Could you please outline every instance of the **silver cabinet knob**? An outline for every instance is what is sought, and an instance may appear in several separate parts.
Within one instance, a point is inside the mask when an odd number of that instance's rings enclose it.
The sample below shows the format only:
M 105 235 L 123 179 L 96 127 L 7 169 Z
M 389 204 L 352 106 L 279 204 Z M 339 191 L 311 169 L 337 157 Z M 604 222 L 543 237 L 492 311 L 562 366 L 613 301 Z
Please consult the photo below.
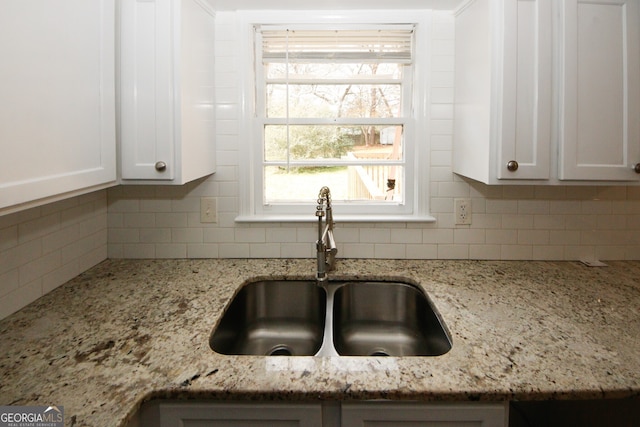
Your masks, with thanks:
M 155 168 L 158 172 L 162 172 L 166 170 L 167 166 L 167 164 L 166 163 L 162 161 L 159 161 L 155 163 Z
M 512 160 L 507 163 L 507 170 L 511 172 L 513 172 L 517 171 L 519 166 L 517 161 L 513 160 Z
M 633 168 L 634 172 L 640 174 L 640 163 L 636 163 Z

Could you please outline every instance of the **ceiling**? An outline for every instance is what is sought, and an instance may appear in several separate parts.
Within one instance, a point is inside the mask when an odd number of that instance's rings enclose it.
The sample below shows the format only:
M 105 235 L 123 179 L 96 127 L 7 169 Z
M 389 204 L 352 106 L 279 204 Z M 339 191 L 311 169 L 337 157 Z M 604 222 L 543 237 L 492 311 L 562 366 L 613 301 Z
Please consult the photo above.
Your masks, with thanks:
M 325 0 L 321 1 L 313 0 L 206 0 L 213 6 L 215 10 L 225 11 L 242 10 L 260 10 L 265 9 L 272 10 L 276 9 L 289 10 L 325 10 L 330 9 L 334 10 L 373 9 L 423 9 L 452 10 L 465 0 L 352 0 Z

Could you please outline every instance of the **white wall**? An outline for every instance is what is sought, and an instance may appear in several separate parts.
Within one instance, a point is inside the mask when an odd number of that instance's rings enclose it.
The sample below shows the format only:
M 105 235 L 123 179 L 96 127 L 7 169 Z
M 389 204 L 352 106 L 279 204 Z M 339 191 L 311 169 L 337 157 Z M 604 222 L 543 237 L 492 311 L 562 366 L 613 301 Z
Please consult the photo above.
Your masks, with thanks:
M 121 186 L 0 217 L 0 320 L 106 258 L 149 258 L 314 257 L 314 224 L 237 224 L 233 221 L 239 211 L 238 138 L 239 118 L 235 13 L 222 11 L 217 17 L 217 56 L 218 172 L 212 177 L 179 187 L 157 186 Z M 430 165 L 430 208 L 437 220 L 436 224 L 337 224 L 336 235 L 339 246 L 339 257 L 361 258 L 574 260 L 579 259 L 640 259 L 640 187 L 518 187 L 514 186 L 490 187 L 464 181 L 451 173 L 453 78 L 453 17 L 437 11 L 434 15 L 432 118 Z M 453 200 L 458 197 L 471 197 L 473 205 L 473 223 L 469 226 L 455 226 L 453 222 Z M 218 224 L 200 224 L 200 196 L 217 196 L 219 204 Z
M 238 213 L 239 153 L 238 149 L 239 105 L 235 13 L 222 11 L 217 17 L 217 56 L 218 172 L 212 177 L 179 187 L 159 186 L 121 186 L 0 217 L 0 319 L 7 316 L 106 258 L 155 258 L 314 257 L 315 224 L 235 224 L 234 219 Z M 490 187 L 465 181 L 451 173 L 453 78 L 453 17 L 437 11 L 434 16 L 432 115 L 430 165 L 430 212 L 438 221 L 434 224 L 393 224 L 385 223 L 337 224 L 336 233 L 340 257 L 361 258 L 463 259 L 548 259 L 552 260 L 601 259 L 640 259 L 640 187 L 573 187 L 517 186 Z M 468 196 L 473 202 L 473 223 L 469 226 L 455 226 L 453 222 L 453 199 Z M 217 224 L 200 224 L 200 196 L 218 197 L 219 219 Z
M 434 12 L 432 74 L 433 80 L 430 166 L 430 211 L 437 219 L 436 224 L 337 224 L 336 235 L 340 257 L 361 258 L 472 259 L 640 259 L 640 187 L 574 187 L 518 186 L 490 187 L 465 181 L 453 174 L 451 166 L 453 103 L 454 39 L 453 16 L 447 12 Z M 235 224 L 234 219 L 238 214 L 239 122 L 238 52 L 236 38 L 236 13 L 220 11 L 217 16 L 216 61 L 218 171 L 214 176 L 179 188 L 150 186 L 118 187 L 109 190 L 109 258 L 284 257 L 314 257 L 315 230 L 312 224 Z M 473 206 L 473 223 L 469 226 L 455 226 L 453 219 L 453 200 L 458 197 L 471 197 Z M 200 224 L 200 196 L 218 196 L 219 220 L 218 224 Z
M 9 315 L 105 259 L 107 255 L 107 196 L 105 190 L 0 217 L 0 319 Z

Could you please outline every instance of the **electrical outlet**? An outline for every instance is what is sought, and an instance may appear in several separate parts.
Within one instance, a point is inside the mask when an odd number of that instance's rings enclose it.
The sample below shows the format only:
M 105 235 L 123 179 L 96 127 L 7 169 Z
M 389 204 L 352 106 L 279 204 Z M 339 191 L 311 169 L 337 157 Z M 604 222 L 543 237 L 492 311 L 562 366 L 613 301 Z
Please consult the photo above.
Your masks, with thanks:
M 455 217 L 455 225 L 466 225 L 471 224 L 472 216 L 471 203 L 471 199 L 466 198 L 454 199 L 455 211 L 454 209 Z
M 201 197 L 201 223 L 217 223 L 217 199 L 213 197 Z

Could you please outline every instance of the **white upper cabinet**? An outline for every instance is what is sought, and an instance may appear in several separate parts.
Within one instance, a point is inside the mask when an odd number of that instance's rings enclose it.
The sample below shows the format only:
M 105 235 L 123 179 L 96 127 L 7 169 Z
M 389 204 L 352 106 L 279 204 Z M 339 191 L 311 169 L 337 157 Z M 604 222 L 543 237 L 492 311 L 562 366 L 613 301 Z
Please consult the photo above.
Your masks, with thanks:
M 504 180 L 547 180 L 550 174 L 552 60 L 551 27 L 551 0 L 509 0 L 502 2 L 478 0 L 469 2 L 458 11 L 456 19 L 456 93 L 453 171 L 486 183 L 494 184 Z
M 471 0 L 461 7 L 456 13 L 456 94 L 453 172 L 489 184 L 511 183 L 526 184 L 570 184 L 574 182 L 604 183 L 614 181 L 632 183 L 640 181 L 640 23 L 639 0 L 556 1 L 550 0 Z
M 639 33 L 640 19 L 638 0 L 603 0 L 591 1 L 563 0 L 561 13 L 562 21 L 560 36 L 562 49 L 561 58 L 561 75 L 560 110 L 561 114 L 559 175 L 562 180 L 640 180 L 640 37 Z M 639 171 L 634 170 L 637 163 Z
M 182 184 L 215 172 L 214 54 L 214 14 L 206 2 L 199 0 L 132 0 L 122 2 L 120 18 L 120 121 L 121 183 L 126 184 L 154 183 L 167 184 Z
M 115 65 L 115 10 L 114 1 L 59 0 L 54 2 L 42 0 L 17 0 L 0 2 L 0 215 L 112 185 L 116 183 Z
M 552 102 L 551 97 L 552 81 L 551 4 L 552 0 L 519 0 L 504 2 L 502 16 L 504 28 L 503 45 L 501 127 L 495 131 L 503 133 L 498 138 L 499 145 L 496 169 L 498 179 L 548 179 L 550 175 L 551 113 Z

